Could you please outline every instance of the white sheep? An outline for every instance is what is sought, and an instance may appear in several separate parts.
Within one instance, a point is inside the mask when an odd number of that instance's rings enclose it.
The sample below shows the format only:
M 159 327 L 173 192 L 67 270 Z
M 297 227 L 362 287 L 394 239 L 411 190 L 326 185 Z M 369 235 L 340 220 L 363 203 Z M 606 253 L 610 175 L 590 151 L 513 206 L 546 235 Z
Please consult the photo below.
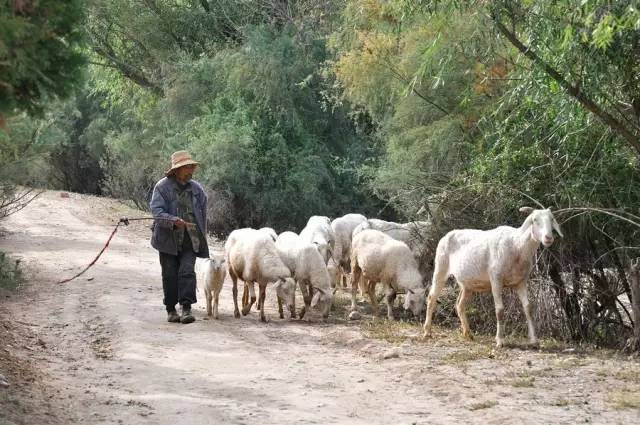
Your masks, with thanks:
M 404 223 L 399 223 L 376 219 L 368 219 L 362 222 L 353 229 L 352 237 L 366 229 L 372 229 L 380 231 L 397 240 L 404 242 L 412 251 L 415 257 L 419 258 L 423 247 L 421 233 L 430 223 L 426 221 L 415 221 Z
M 345 289 L 347 285 L 346 279 L 347 274 L 351 272 L 350 265 L 350 254 L 352 238 L 352 233 L 356 227 L 367 220 L 364 215 L 351 213 L 335 219 L 330 223 L 335 236 L 335 244 L 333 252 L 333 257 L 338 267 L 338 283 L 342 280 L 342 285 Z
M 385 288 L 387 307 L 387 315 L 389 319 L 393 319 L 392 306 L 396 296 L 396 291 L 401 288 L 406 290 L 405 309 L 410 309 L 417 318 L 421 315 L 425 300 L 425 290 L 422 284 L 422 278 L 418 270 L 418 265 L 412 253 L 405 243 L 398 241 L 379 231 L 371 229 L 365 229 L 353 237 L 351 252 L 352 288 L 352 299 L 351 310 L 356 311 L 356 295 L 358 283 L 362 277 L 368 281 L 368 293 L 375 312 L 377 305 L 375 297 L 375 286 L 377 282 L 382 282 Z
M 309 243 L 293 232 L 283 232 L 277 238 L 275 245 L 279 255 L 292 274 L 302 293 L 305 305 L 299 315 L 302 319 L 309 308 L 315 308 L 324 318 L 328 317 L 333 297 L 330 276 L 323 258 L 318 251 L 316 245 Z
M 223 286 L 226 273 L 226 260 L 220 256 L 213 256 L 210 258 L 196 258 L 195 271 L 198 285 L 202 288 L 205 294 L 207 311 L 208 316 L 218 319 L 218 307 L 219 295 Z
M 242 299 L 242 304 L 243 308 L 249 304 L 250 300 L 249 296 L 250 290 L 248 282 L 244 282 L 243 292 Z M 277 238 L 277 234 L 273 228 L 267 227 L 263 227 L 257 230 L 269 236 L 274 242 Z M 284 318 L 282 310 L 282 303 L 280 298 L 278 298 L 278 309 L 279 307 L 280 318 Z M 246 228 L 237 230 L 243 230 L 245 229 L 256 230 L 251 228 Z M 251 290 L 255 291 L 255 286 Z
M 528 207 L 523 207 L 519 210 L 530 214 L 520 227 L 501 226 L 487 231 L 468 229 L 450 231 L 438 243 L 435 259 L 435 265 L 431 288 L 428 296 L 426 320 L 424 326 L 424 336 L 431 336 L 431 325 L 437 299 L 449 276 L 453 276 L 457 280 L 460 290 L 456 306 L 464 337 L 472 338 L 465 310 L 466 303 L 474 292 L 486 292 L 491 291 L 494 299 L 497 323 L 496 346 L 503 347 L 503 320 L 504 310 L 502 298 L 502 287 L 514 288 L 521 301 L 528 325 L 529 342 L 537 345 L 537 340 L 527 293 L 527 282 L 533 265 L 535 253 L 541 242 L 546 248 L 554 242 L 553 229 L 562 237 L 562 232 L 550 209 L 538 210 Z
M 242 314 L 247 315 L 256 299 L 254 287 L 254 282 L 258 282 L 260 293 L 258 304 L 260 311 L 260 320 L 266 321 L 264 310 L 264 302 L 266 295 L 266 285 L 275 281 L 274 286 L 277 292 L 279 304 L 284 299 L 293 315 L 294 314 L 295 284 L 288 269 L 283 263 L 279 256 L 272 238 L 264 232 L 252 229 L 239 229 L 231 233 L 225 244 L 225 253 L 229 274 L 233 283 L 234 316 L 239 317 L 240 313 L 238 308 L 237 295 L 237 279 L 239 278 L 248 284 L 251 300 L 249 304 L 243 305 Z
M 309 218 L 305 228 L 300 233 L 300 237 L 307 242 L 315 244 L 317 248 L 324 260 L 326 265 L 328 262 L 329 258 L 333 256 L 333 251 L 335 243 L 335 236 L 332 228 L 330 219 L 325 216 L 313 216 Z

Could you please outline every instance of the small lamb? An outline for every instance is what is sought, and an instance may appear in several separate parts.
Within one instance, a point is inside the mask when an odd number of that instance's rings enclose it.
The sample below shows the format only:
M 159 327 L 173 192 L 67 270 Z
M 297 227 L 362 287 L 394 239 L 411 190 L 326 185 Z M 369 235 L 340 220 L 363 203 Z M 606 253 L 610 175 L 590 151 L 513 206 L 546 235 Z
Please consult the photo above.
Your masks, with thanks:
M 220 256 L 213 256 L 210 258 L 196 258 L 195 269 L 197 283 L 204 291 L 206 299 L 207 315 L 215 319 L 219 318 L 218 313 L 219 297 L 227 271 L 226 268 L 226 262 L 224 258 Z

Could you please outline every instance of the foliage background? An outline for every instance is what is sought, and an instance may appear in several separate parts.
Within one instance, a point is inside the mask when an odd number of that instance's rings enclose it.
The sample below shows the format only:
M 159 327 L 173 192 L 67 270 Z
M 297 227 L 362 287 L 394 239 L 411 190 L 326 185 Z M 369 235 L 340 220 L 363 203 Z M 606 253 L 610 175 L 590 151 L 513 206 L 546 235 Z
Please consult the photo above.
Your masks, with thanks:
M 640 122 L 640 14 L 634 1 L 566 0 L 552 2 L 514 1 L 334 0 L 249 0 L 245 1 L 171 0 L 92 0 L 88 2 L 6 1 L 0 3 L 0 163 L 9 200 L 15 183 L 125 198 L 145 209 L 154 183 L 162 176 L 173 150 L 189 149 L 202 164 L 196 176 L 210 193 L 211 232 L 223 236 L 237 227 L 273 226 L 279 231 L 300 229 L 311 214 L 337 216 L 350 212 L 400 221 L 431 219 L 423 261 L 428 271 L 438 239 L 450 229 L 464 227 L 487 229 L 502 224 L 519 225 L 518 206 L 537 203 L 556 208 L 566 237 L 541 253 L 532 286 L 543 334 L 610 345 L 622 344 L 633 322 L 628 310 L 630 294 L 626 273 L 630 258 L 638 255 Z M 491 300 L 479 297 L 471 312 L 477 330 L 492 331 Z M 440 323 L 456 322 L 446 299 Z M 602 211 L 565 210 L 572 207 L 596 208 Z

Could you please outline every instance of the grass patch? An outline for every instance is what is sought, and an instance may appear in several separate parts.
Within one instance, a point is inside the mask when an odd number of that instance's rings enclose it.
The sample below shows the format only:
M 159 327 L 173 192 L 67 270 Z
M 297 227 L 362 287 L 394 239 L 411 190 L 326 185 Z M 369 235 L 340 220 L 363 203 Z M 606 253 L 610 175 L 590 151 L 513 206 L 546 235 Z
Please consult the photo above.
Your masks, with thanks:
M 374 318 L 373 320 L 364 322 L 361 327 L 368 337 L 385 341 L 396 344 L 401 343 L 420 334 L 421 330 L 414 322 L 395 321 L 384 319 Z
M 497 405 L 498 403 L 499 402 L 493 400 L 490 400 L 486 401 L 472 404 L 467 407 L 469 410 L 473 411 L 490 408 Z
M 14 290 L 24 283 L 25 279 L 20 268 L 20 260 L 12 260 L 5 252 L 0 252 L 0 288 Z
M 535 378 L 533 377 L 524 377 L 526 378 L 521 378 L 515 379 L 509 382 L 510 385 L 517 388 L 523 388 L 534 387 Z
M 621 380 L 627 382 L 636 383 L 640 383 L 640 370 L 630 367 L 627 369 L 618 371 L 612 374 L 616 379 Z
M 456 364 L 490 358 L 491 350 L 484 347 L 475 348 L 470 348 L 466 350 L 459 350 L 445 356 L 445 362 L 451 364 Z
M 568 406 L 570 403 L 570 401 L 564 398 L 560 398 L 550 403 L 550 405 L 560 407 Z
M 609 398 L 609 402 L 612 403 L 613 407 L 617 409 L 640 409 L 640 391 L 618 391 L 611 394 Z

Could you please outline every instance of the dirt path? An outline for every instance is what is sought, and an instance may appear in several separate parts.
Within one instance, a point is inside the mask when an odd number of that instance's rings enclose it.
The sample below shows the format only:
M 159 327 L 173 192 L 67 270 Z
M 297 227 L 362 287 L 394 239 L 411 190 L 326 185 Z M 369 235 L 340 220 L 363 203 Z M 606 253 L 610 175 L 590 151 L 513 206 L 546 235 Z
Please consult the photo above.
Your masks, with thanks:
M 259 323 L 256 313 L 234 320 L 230 284 L 226 283 L 221 296 L 220 321 L 206 320 L 203 302 L 196 306 L 196 323 L 188 325 L 170 324 L 165 321 L 157 253 L 149 246 L 147 224 L 137 223 L 118 232 L 110 247 L 95 267 L 76 281 L 59 286 L 55 281 L 73 274 L 90 261 L 109 235 L 112 220 L 124 214 L 140 215 L 111 200 L 73 195 L 62 199 L 57 192 L 47 192 L 18 214 L 3 222 L 0 249 L 21 259 L 30 281 L 26 287 L 0 300 L 0 371 L 10 382 L 9 388 L 0 389 L 0 423 L 96 423 L 151 424 L 346 423 L 350 424 L 527 423 L 640 423 L 640 370 L 638 362 L 602 352 L 587 353 L 550 347 L 532 352 L 516 348 L 494 351 L 489 337 L 472 343 L 460 341 L 456 332 L 440 331 L 433 340 L 421 341 L 417 325 L 371 320 L 356 323 L 343 320 L 346 297 L 341 295 L 331 319 L 327 323 L 278 320 L 272 293 L 267 301 L 270 323 Z

